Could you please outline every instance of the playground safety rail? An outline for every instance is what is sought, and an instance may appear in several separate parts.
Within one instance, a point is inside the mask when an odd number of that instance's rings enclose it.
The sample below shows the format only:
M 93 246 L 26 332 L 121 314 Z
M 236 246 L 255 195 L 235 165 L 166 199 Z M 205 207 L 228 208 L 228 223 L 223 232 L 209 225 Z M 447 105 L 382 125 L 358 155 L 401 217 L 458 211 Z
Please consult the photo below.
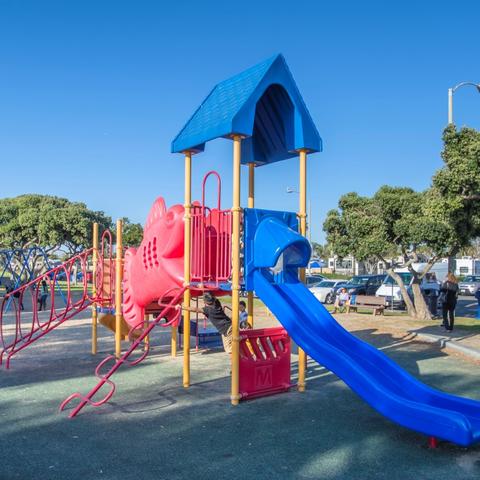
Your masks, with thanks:
M 191 240 L 191 281 L 209 284 L 213 283 L 217 284 L 229 281 L 231 274 L 231 249 L 232 215 L 231 210 L 221 210 L 221 180 L 219 174 L 214 171 L 210 171 L 204 176 L 202 187 L 202 205 L 194 204 L 191 209 L 191 222 L 192 227 Z M 205 206 L 206 188 L 207 179 L 212 176 L 217 179 L 217 205 L 214 209 Z
M 103 306 L 113 306 L 115 293 L 112 284 L 106 291 L 103 279 L 104 271 L 109 268 L 111 278 L 114 267 L 114 263 L 111 257 L 112 248 L 110 232 L 106 231 L 102 237 L 102 247 L 97 257 L 99 268 L 96 278 L 92 279 L 89 267 L 93 260 L 93 248 L 84 251 L 74 256 L 62 264 L 48 271 L 18 288 L 10 292 L 2 299 L 0 307 L 0 366 L 5 361 L 6 368 L 10 368 L 10 361 L 13 356 L 90 306 L 95 302 Z M 57 306 L 55 293 L 59 278 L 66 281 L 65 305 Z M 72 275 L 81 275 L 81 285 L 72 285 Z M 92 281 L 96 281 L 96 296 L 92 296 Z M 31 306 L 31 311 L 23 308 L 28 299 Z M 9 306 L 13 306 L 11 313 L 6 313 Z M 46 299 L 49 299 L 50 307 L 46 308 Z M 46 310 L 41 310 L 42 304 Z
M 0 250 L 0 281 L 5 282 L 5 278 L 10 277 L 10 282 L 13 284 L 9 290 L 15 290 L 21 287 L 23 283 L 29 282 L 36 278 L 36 272 L 39 261 L 43 261 L 42 269 L 47 271 L 52 269 L 48 256 L 44 248 L 37 246 L 33 246 L 25 249 L 20 248 L 6 249 Z M 66 298 L 58 283 L 57 282 L 57 289 L 65 304 Z M 9 310 L 10 305 L 12 298 L 5 307 L 5 311 Z M 18 270 L 16 267 L 20 267 Z

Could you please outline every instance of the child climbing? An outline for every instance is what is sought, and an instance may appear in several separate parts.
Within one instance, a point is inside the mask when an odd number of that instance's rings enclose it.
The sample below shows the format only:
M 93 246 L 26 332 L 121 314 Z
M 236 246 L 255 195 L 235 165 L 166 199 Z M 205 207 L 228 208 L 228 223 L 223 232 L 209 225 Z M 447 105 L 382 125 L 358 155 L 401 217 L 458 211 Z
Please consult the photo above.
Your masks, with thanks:
M 203 313 L 220 333 L 222 337 L 222 340 L 225 352 L 230 354 L 232 350 L 232 321 L 225 313 L 221 303 L 211 292 L 204 292 L 203 298 L 205 305 L 203 308 L 190 307 L 188 310 L 195 313 Z

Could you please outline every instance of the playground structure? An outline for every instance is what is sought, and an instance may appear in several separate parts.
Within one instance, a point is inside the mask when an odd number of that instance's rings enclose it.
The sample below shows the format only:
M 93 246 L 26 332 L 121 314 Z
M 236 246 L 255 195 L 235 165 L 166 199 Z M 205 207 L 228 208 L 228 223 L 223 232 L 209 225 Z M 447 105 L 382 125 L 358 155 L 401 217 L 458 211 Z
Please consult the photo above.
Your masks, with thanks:
M 39 246 L 31 246 L 27 248 L 0 249 L 0 296 L 4 296 L 9 291 L 17 290 L 23 284 L 30 282 L 40 274 L 52 269 L 51 263 L 45 249 Z M 62 290 L 57 284 L 58 291 L 64 302 L 66 302 L 65 296 Z M 6 306 L 7 311 L 11 308 L 11 299 Z
M 0 315 L 0 365 L 4 362 L 8 369 L 12 357 L 56 328 L 71 318 L 95 304 L 107 307 L 112 305 L 115 292 L 115 285 L 108 272 L 113 271 L 112 252 L 112 237 L 109 231 L 105 231 L 102 236 L 101 249 L 97 245 L 74 256 L 59 266 L 55 267 L 28 281 L 6 295 L 1 302 Z M 46 284 L 45 290 L 49 299 L 49 307 L 42 312 L 40 308 L 40 298 L 44 290 L 43 284 Z M 73 275 L 81 277 L 81 284 L 74 289 L 72 279 Z M 65 293 L 59 285 L 59 278 L 66 282 Z M 94 271 L 90 272 L 89 265 L 94 265 Z M 22 309 L 23 304 L 28 304 L 28 308 Z M 93 316 L 96 320 L 96 307 Z M 60 305 L 56 293 L 60 298 Z
M 242 400 L 290 389 L 290 339 L 299 346 L 297 390 L 305 391 L 306 353 L 345 381 L 348 386 L 380 413 L 399 424 L 428 436 L 433 447 L 438 437 L 465 446 L 480 441 L 480 403 L 440 392 L 419 382 L 382 353 L 344 330 L 303 284 L 312 249 L 306 238 L 307 155 L 321 150 L 321 140 L 283 57 L 278 55 L 217 85 L 172 142 L 172 152 L 184 154 L 185 176 L 185 203 L 167 208 L 162 197 L 156 200 L 145 223 L 144 238 L 139 248 L 127 250 L 123 259 L 121 230 L 118 226 L 115 262 L 98 248 L 98 232 L 94 232 L 94 248 L 84 254 L 93 256 L 94 281 L 91 293 L 84 289 L 84 300 L 76 310 L 92 306 L 92 352 L 96 353 L 96 331 L 99 311 L 115 313 L 116 353 L 102 360 L 95 372 L 100 381 L 86 394 L 73 393 L 61 405 L 62 410 L 75 400 L 79 400 L 68 415 L 74 418 L 86 405 L 101 406 L 116 392 L 111 376 L 124 364 L 136 365 L 148 355 L 149 333 L 158 326 L 172 327 L 171 353 L 176 356 L 178 348 L 177 328 L 183 315 L 183 386 L 191 385 L 190 354 L 191 318 L 189 308 L 193 300 L 207 291 L 232 297 L 231 403 L 235 406 Z M 256 167 L 291 158 L 299 158 L 299 213 L 262 210 L 255 207 L 254 180 Z M 225 137 L 233 142 L 233 200 L 231 209 L 222 209 L 220 203 L 220 179 L 214 171 L 204 176 L 202 202 L 191 202 L 192 158 L 203 151 L 207 141 Z M 248 293 L 249 324 L 254 327 L 253 292 L 266 304 L 283 326 L 271 329 L 239 331 L 239 309 L 240 289 Z M 217 205 L 211 208 L 205 204 L 205 187 L 210 177 L 216 178 L 219 192 Z M 242 210 L 240 201 L 241 165 L 247 165 L 249 178 L 248 206 Z M 130 347 L 121 353 L 122 321 L 129 325 Z M 114 285 L 104 286 L 105 277 L 115 278 Z M 26 345 L 31 339 L 20 329 L 20 336 Z M 100 400 L 96 397 L 106 384 L 108 391 Z M 20 287 L 38 292 L 37 285 Z M 9 356 L 22 346 L 6 349 Z M 44 334 L 41 328 L 34 332 L 39 336 Z M 110 274 L 104 275 L 106 263 Z

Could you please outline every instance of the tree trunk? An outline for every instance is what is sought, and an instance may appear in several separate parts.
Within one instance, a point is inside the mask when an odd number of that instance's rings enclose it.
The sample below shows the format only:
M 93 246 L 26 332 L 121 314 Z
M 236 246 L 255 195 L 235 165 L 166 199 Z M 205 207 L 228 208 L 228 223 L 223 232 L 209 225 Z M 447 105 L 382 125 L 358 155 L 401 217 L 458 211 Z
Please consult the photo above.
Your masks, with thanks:
M 432 320 L 431 314 L 424 297 L 421 288 L 419 279 L 414 277 L 412 285 L 412 290 L 414 299 L 416 314 L 415 318 L 419 320 Z
M 403 299 L 405 303 L 408 314 L 413 318 L 417 318 L 417 312 L 414 304 L 408 294 L 407 289 L 404 283 L 402 277 L 398 273 L 394 272 L 393 268 L 387 268 L 387 272 L 396 282 L 400 289 Z M 393 297 L 392 300 L 393 303 Z
M 448 272 L 455 273 L 456 267 L 455 260 L 455 256 L 451 255 L 449 255 L 448 258 Z

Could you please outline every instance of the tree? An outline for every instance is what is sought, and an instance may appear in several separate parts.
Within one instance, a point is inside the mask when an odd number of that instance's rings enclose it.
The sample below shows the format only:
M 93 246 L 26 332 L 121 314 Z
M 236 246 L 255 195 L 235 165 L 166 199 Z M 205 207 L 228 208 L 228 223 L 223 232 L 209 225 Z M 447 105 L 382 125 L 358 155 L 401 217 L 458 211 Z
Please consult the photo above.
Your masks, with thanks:
M 312 252 L 312 256 L 325 260 L 328 260 L 328 258 L 330 254 L 330 248 L 327 244 L 323 245 L 319 243 L 315 242 L 311 242 Z
M 476 237 L 478 238 L 473 239 L 469 246 L 465 247 L 463 247 L 460 251 L 460 255 L 470 256 L 478 259 L 480 256 L 480 238 Z
M 480 237 L 480 132 L 465 127 L 459 131 L 451 125 L 445 129 L 443 136 L 444 146 L 442 154 L 444 166 L 434 174 L 431 188 L 420 193 L 408 188 L 383 187 L 371 198 L 361 197 L 355 193 L 344 195 L 339 202 L 339 209 L 328 212 L 324 227 L 327 234 L 327 239 L 340 257 L 352 253 L 360 261 L 372 255 L 386 264 L 387 257 L 398 258 L 386 270 L 397 282 L 410 315 L 415 318 L 431 318 L 420 290 L 421 280 L 440 257 L 453 257 L 462 249 L 469 247 L 476 238 Z M 407 267 L 413 277 L 413 303 L 400 276 L 393 271 L 398 267 Z M 415 271 L 414 266 L 421 259 L 427 262 L 426 268 L 420 273 Z
M 122 217 L 123 225 L 123 243 L 125 247 L 138 247 L 143 239 L 143 226 L 139 223 L 131 223 L 127 217 Z
M 443 136 L 444 146 L 442 154 L 444 165 L 433 177 L 431 193 L 432 202 L 430 212 L 435 218 L 448 224 L 451 248 L 450 256 L 455 256 L 461 249 L 469 247 L 474 239 L 480 236 L 480 132 L 469 128 L 463 128 L 458 132 L 453 124 L 445 129 Z
M 328 213 L 324 225 L 328 240 L 337 255 L 342 256 L 352 254 L 359 260 L 367 260 L 373 256 L 387 266 L 387 273 L 393 277 L 399 286 L 409 314 L 414 318 L 429 319 L 430 315 L 420 288 L 421 282 L 436 261 L 447 253 L 450 247 L 447 232 L 449 227 L 446 223 L 431 218 L 429 211 L 431 207 L 429 198 L 430 192 L 416 192 L 409 188 L 383 186 L 372 198 L 362 197 L 355 193 L 350 193 L 342 196 L 339 202 L 339 208 Z M 408 294 L 407 288 L 400 275 L 393 270 L 403 267 L 408 269 L 412 276 L 412 284 L 413 302 Z M 428 254 L 427 266 L 420 273 L 413 266 L 421 260 L 421 253 Z M 387 258 L 398 258 L 398 261 L 388 262 Z
M 92 246 L 92 225 L 95 221 L 100 224 L 101 229 L 111 228 L 111 219 L 102 212 L 89 210 L 84 203 L 72 202 L 66 199 L 53 196 L 34 194 L 27 194 L 12 198 L 0 199 L 0 247 L 5 248 L 27 248 L 33 245 L 43 246 L 48 255 L 60 249 L 67 252 L 71 256 L 84 249 Z

